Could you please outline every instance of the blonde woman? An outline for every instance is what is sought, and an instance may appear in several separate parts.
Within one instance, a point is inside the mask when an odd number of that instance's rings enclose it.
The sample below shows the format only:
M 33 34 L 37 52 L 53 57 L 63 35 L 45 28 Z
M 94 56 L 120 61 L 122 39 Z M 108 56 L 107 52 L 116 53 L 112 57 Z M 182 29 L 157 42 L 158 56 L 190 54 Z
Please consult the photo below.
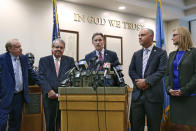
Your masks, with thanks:
M 186 125 L 190 126 L 191 130 L 192 131 L 196 131 L 196 48 L 193 47 L 193 44 L 190 33 L 185 27 L 179 27 L 173 30 L 173 43 L 177 48 L 177 50 L 172 52 L 169 54 L 169 58 L 166 77 L 166 85 L 168 93 L 170 96 L 170 103 L 171 107 L 170 118 L 171 122 L 175 124 L 175 127 L 176 131 L 183 131 L 184 129 L 184 125 Z

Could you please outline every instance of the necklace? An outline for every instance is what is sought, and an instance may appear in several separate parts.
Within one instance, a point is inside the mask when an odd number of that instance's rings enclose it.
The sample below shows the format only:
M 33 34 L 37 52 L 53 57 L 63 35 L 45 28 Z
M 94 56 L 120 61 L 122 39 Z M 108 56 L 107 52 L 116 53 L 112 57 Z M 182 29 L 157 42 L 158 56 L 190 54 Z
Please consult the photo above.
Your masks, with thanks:
M 177 71 L 179 69 L 179 65 L 182 59 L 185 52 L 186 51 L 178 51 L 177 54 L 176 58 L 177 56 Z

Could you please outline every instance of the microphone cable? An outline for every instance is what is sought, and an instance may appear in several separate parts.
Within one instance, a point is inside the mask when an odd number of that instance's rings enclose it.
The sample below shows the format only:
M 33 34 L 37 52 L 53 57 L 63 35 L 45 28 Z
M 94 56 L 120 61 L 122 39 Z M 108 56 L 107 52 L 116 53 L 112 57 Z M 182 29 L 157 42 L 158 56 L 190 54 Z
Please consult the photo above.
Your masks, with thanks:
M 66 126 L 67 130 L 68 131 L 69 127 L 68 129 L 68 123 L 69 125 L 68 120 L 68 106 L 67 93 L 67 89 L 65 90 L 66 98 L 66 116 L 67 114 L 66 120 L 67 128 Z M 65 88 L 67 88 L 66 86 Z
M 97 122 L 98 127 L 98 131 L 100 131 L 100 126 L 99 115 L 98 102 L 98 96 L 97 87 L 95 91 L 96 91 L 96 99 L 97 111 L 97 121 L 98 123 Z M 97 86 L 97 85 L 96 84 L 96 86 Z
M 106 85 L 106 79 L 105 77 L 104 86 L 104 108 L 105 122 L 105 127 L 106 131 L 107 131 L 107 118 L 106 105 L 106 95 L 105 97 L 106 93 L 106 89 L 105 91 Z

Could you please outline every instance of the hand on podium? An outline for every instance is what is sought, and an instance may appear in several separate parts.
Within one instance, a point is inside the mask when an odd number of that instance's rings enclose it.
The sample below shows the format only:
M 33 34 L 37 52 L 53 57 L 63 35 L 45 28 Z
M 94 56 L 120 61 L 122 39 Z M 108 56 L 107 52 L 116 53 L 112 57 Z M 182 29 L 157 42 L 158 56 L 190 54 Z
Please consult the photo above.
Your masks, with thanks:
M 50 90 L 48 93 L 48 98 L 53 99 L 54 99 L 58 98 L 58 94 L 55 93 L 54 90 Z

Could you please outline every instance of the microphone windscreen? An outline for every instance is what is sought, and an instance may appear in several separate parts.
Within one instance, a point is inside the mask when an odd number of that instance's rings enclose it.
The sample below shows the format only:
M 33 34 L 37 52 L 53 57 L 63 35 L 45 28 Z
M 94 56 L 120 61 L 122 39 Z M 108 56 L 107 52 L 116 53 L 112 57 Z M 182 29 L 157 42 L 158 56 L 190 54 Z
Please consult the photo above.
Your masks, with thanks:
M 102 66 L 103 65 L 103 61 L 99 61 L 95 64 L 98 65 Z
M 122 71 L 122 69 L 121 65 L 116 65 L 118 66 L 115 66 L 117 70 L 118 71 Z
M 88 65 L 86 61 L 84 60 L 82 60 L 78 62 L 79 67 L 87 69 L 88 67 Z
M 109 62 L 105 63 L 104 62 L 103 68 L 105 68 L 110 69 L 111 67 L 111 63 L 107 63 Z
M 118 60 L 116 61 L 115 61 L 110 65 L 113 67 L 115 67 L 121 64 L 119 62 Z
M 95 56 L 89 60 L 91 61 L 89 62 L 93 62 L 97 60 L 98 58 L 97 54 L 96 56 Z
M 75 62 L 75 66 L 78 71 L 79 69 L 79 67 L 78 62 Z

